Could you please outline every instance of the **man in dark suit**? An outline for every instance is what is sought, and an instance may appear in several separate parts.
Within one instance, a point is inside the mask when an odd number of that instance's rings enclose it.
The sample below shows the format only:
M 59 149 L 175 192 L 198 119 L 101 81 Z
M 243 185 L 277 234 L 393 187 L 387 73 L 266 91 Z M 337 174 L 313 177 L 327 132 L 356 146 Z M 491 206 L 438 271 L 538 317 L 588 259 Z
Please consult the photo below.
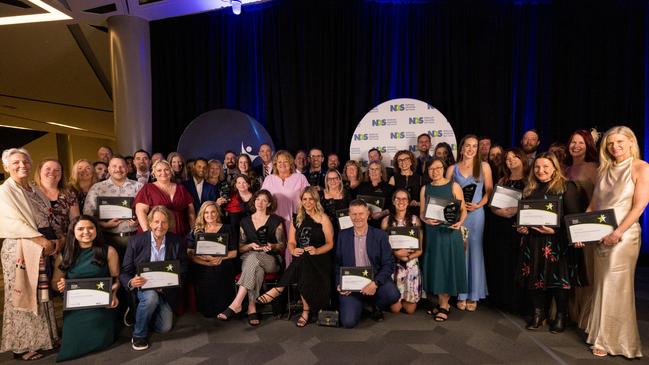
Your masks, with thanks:
M 125 254 L 120 275 L 120 280 L 123 287 L 129 289 L 138 302 L 135 308 L 135 322 L 132 337 L 132 346 L 134 350 L 145 350 L 149 347 L 148 338 L 149 327 L 153 326 L 154 331 L 164 333 L 171 330 L 173 323 L 173 312 L 181 302 L 181 292 L 180 287 L 157 289 L 141 289 L 147 280 L 137 274 L 137 265 L 143 263 L 173 260 L 179 260 L 180 264 L 181 283 L 187 271 L 187 264 L 186 245 L 182 239 L 168 232 L 170 222 L 173 222 L 173 215 L 163 206 L 154 206 L 148 214 L 148 221 L 150 230 L 131 237 Z
M 265 179 L 268 175 L 272 174 L 272 164 L 273 152 L 271 146 L 267 143 L 262 143 L 259 148 L 258 155 L 262 163 L 254 167 L 254 170 L 258 177 Z
M 359 292 L 352 293 L 347 291 L 342 291 L 340 287 L 340 275 L 336 276 L 337 288 L 340 294 L 340 322 L 344 328 L 354 328 L 360 320 L 364 301 L 370 301 L 374 306 L 372 317 L 378 321 L 383 319 L 381 309 L 386 310 L 400 299 L 400 293 L 391 277 L 394 270 L 394 261 L 391 247 L 388 241 L 388 237 L 385 232 L 368 225 L 368 219 L 370 214 L 368 206 L 364 201 L 358 199 L 351 202 L 349 208 L 349 214 L 354 226 L 340 231 L 336 247 L 336 273 L 340 272 L 340 267 L 353 267 L 372 266 L 373 280 Z
M 197 158 L 195 161 L 191 171 L 192 177 L 188 180 L 184 181 L 183 184 L 192 196 L 194 202 L 193 206 L 197 215 L 202 204 L 206 201 L 216 201 L 217 197 L 217 190 L 215 186 L 207 182 L 205 179 L 208 163 L 204 158 Z
M 143 184 L 154 182 L 155 178 L 151 172 L 151 157 L 148 151 L 140 149 L 134 153 L 134 157 L 133 162 L 135 166 L 136 170 L 135 172 L 127 175 L 128 179 L 137 181 Z

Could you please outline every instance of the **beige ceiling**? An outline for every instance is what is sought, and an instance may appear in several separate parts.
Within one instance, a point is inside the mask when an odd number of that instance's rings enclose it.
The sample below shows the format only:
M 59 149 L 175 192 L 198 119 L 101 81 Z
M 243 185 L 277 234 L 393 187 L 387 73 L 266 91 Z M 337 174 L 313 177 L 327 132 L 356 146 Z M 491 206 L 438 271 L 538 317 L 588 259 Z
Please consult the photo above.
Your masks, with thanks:
M 71 16 L 73 20 L 11 25 L 0 25 L 0 125 L 19 127 L 51 132 L 114 139 L 113 105 L 110 93 L 110 57 L 106 19 L 114 15 L 131 15 L 153 20 L 207 11 L 230 5 L 224 0 L 166 0 L 140 5 L 140 0 L 45 0 L 44 2 Z M 26 0 L 19 0 L 32 7 L 25 9 L 0 3 L 0 17 L 33 14 L 43 12 Z M 92 14 L 85 10 L 114 3 L 115 10 L 104 14 Z M 79 130 L 52 125 L 47 123 L 63 124 L 83 129 Z M 78 43 L 79 39 L 88 46 L 85 55 Z M 245 4 L 256 0 L 243 0 Z M 82 32 L 76 32 L 76 40 L 74 34 L 78 27 Z M 102 78 L 108 82 L 102 85 Z

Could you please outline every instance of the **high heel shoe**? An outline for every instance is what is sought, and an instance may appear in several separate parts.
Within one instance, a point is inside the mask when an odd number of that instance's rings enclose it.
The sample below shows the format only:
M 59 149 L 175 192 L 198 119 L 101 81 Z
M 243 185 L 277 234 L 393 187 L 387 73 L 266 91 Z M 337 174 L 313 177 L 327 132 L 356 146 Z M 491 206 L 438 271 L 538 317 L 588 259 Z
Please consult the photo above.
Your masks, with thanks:
M 565 328 L 565 314 L 560 312 L 557 312 L 555 322 L 554 320 L 550 326 L 550 332 L 553 333 L 559 333 L 564 332 Z
M 540 328 L 544 325 L 545 319 L 545 317 L 544 310 L 540 308 L 536 308 L 535 307 L 534 312 L 532 319 L 528 323 L 526 327 L 526 329 L 531 330 L 536 330 Z
M 255 300 L 257 304 L 266 304 L 270 303 L 279 297 L 283 292 L 283 290 L 279 290 L 276 286 L 260 296 Z

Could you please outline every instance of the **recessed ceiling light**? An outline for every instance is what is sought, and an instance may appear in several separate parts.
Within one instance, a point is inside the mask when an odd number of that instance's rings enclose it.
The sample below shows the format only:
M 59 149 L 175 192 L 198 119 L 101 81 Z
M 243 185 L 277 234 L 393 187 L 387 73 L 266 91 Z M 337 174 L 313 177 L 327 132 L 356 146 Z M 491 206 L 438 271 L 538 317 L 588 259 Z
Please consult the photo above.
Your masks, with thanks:
M 32 130 L 31 128 L 21 127 L 9 125 L 6 125 L 0 124 L 0 127 L 11 128 L 15 129 L 28 130 Z
M 77 130 L 86 131 L 88 130 L 86 129 L 74 126 L 72 126 L 60 123 L 52 122 L 45 122 L 46 124 L 63 127 Z
M 4 25 L 17 24 L 41 22 L 54 21 L 71 19 L 73 18 L 55 8 L 45 3 L 41 0 L 27 0 L 32 4 L 46 11 L 46 13 L 35 14 L 15 16 L 4 17 L 0 17 L 0 25 Z

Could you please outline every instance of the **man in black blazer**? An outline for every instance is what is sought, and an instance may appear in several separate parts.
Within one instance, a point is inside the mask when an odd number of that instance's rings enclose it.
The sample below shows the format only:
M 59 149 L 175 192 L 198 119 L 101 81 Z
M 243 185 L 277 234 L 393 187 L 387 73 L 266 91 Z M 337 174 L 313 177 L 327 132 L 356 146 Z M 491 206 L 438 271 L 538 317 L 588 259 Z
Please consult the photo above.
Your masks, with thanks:
M 216 187 L 205 180 L 208 164 L 204 158 L 199 158 L 195 160 L 191 173 L 192 177 L 188 180 L 184 181 L 183 184 L 192 196 L 193 197 L 195 213 L 197 214 L 202 204 L 206 201 L 216 201 L 217 197 L 217 191 Z
M 137 305 L 135 309 L 135 320 L 132 338 L 132 346 L 134 350 L 146 350 L 149 346 L 147 337 L 151 324 L 156 332 L 163 333 L 167 332 L 173 327 L 173 310 L 177 308 L 181 301 L 181 287 L 157 289 L 140 289 L 148 281 L 137 274 L 137 265 L 141 263 L 174 260 L 179 260 L 180 264 L 181 283 L 187 271 L 187 263 L 186 246 L 182 239 L 168 232 L 170 222 L 173 222 L 173 215 L 163 206 L 154 206 L 148 214 L 148 219 L 150 230 L 131 237 L 125 254 L 120 275 L 120 280 L 123 287 L 129 289 L 137 299 Z
M 383 231 L 372 227 L 368 225 L 368 219 L 370 214 L 368 206 L 364 201 L 358 199 L 351 202 L 349 208 L 349 214 L 354 226 L 340 231 L 337 241 L 336 250 L 336 274 L 337 288 L 340 294 L 340 321 L 342 326 L 346 328 L 354 328 L 360 320 L 364 301 L 370 301 L 375 306 L 372 317 L 376 320 L 383 320 L 381 309 L 386 310 L 400 299 L 401 295 L 391 277 L 394 271 L 394 261 L 391 247 L 389 243 L 387 234 Z M 374 279 L 359 292 L 353 293 L 341 290 L 340 283 L 341 279 L 339 274 L 341 267 L 358 267 L 361 266 L 371 266 Z
M 154 182 L 155 178 L 151 172 L 151 157 L 148 151 L 140 149 L 134 153 L 134 157 L 133 162 L 137 171 L 127 175 L 128 179 L 137 181 L 143 184 Z
M 269 143 L 264 143 L 260 145 L 258 153 L 261 163 L 253 168 L 258 177 L 265 179 L 268 175 L 272 174 L 272 167 L 273 152 L 271 147 Z

